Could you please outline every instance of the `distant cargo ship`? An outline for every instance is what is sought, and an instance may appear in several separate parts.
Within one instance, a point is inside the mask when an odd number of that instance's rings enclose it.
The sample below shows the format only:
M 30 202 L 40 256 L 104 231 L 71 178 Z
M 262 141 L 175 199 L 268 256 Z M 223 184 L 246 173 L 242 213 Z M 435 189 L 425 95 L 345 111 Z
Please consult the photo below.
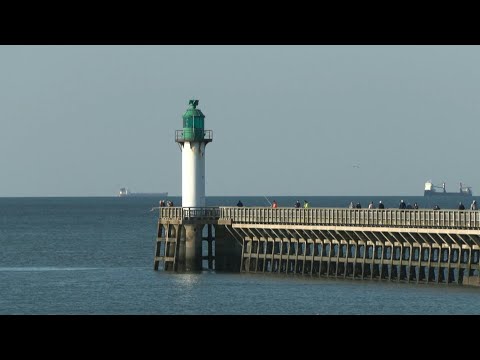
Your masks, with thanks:
M 127 188 L 121 188 L 119 192 L 119 197 L 163 197 L 168 197 L 168 192 L 156 193 L 138 193 L 132 192 Z
M 442 186 L 433 185 L 432 181 L 427 181 L 425 184 L 424 196 L 459 196 L 472 197 L 472 188 L 468 186 L 464 186 L 460 183 L 459 191 L 455 192 L 447 192 L 446 189 L 445 182 L 442 183 Z

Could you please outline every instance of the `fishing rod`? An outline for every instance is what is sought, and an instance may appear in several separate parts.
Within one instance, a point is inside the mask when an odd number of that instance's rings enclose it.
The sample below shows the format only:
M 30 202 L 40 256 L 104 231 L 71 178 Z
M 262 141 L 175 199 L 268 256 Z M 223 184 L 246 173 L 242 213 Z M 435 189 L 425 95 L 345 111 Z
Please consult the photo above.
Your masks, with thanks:
M 266 196 L 263 197 L 266 199 L 270 206 L 272 206 L 272 204 Z

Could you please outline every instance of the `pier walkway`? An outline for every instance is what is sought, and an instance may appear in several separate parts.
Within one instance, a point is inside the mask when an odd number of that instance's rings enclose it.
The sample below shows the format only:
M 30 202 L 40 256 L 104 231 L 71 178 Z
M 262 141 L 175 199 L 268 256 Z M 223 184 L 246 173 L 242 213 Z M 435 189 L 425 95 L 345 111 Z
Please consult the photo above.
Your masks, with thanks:
M 384 280 L 421 283 L 450 283 L 480 285 L 479 257 L 480 253 L 480 211 L 460 210 L 424 210 L 313 208 L 304 209 L 290 208 L 241 207 L 213 207 L 209 208 L 160 208 L 159 233 L 155 260 L 158 268 L 158 261 L 165 260 L 165 251 L 161 251 L 158 242 L 166 244 L 180 238 L 179 231 L 168 237 L 169 228 L 173 223 L 179 230 L 183 224 L 201 223 L 208 224 L 216 229 L 216 238 L 211 228 L 206 241 L 219 247 L 226 237 L 234 238 L 241 247 L 241 254 L 232 251 L 223 261 L 238 263 L 234 257 L 239 256 L 240 268 L 236 271 L 307 274 L 314 276 L 359 279 Z M 207 258 L 210 264 L 214 264 L 216 251 L 209 248 Z M 172 249 L 169 259 L 173 265 L 175 255 Z

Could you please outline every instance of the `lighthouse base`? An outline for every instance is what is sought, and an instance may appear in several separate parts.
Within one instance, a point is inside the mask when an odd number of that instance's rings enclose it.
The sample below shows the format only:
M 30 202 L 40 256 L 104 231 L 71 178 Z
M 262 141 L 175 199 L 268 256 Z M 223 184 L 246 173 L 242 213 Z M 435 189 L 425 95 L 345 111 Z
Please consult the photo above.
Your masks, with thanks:
M 204 225 L 202 224 L 195 225 L 184 225 L 185 231 L 184 242 L 185 250 L 184 254 L 179 253 L 180 259 L 184 256 L 183 267 L 176 270 L 180 271 L 193 272 L 202 270 L 202 232 Z
M 181 219 L 170 216 L 159 219 L 154 261 L 154 270 L 159 270 L 179 272 L 198 272 L 204 270 L 210 270 L 232 272 L 239 272 L 242 252 L 241 245 L 226 230 L 224 225 L 218 224 L 218 220 L 215 216 L 209 217 L 190 217 Z M 175 211 L 165 207 L 164 211 Z

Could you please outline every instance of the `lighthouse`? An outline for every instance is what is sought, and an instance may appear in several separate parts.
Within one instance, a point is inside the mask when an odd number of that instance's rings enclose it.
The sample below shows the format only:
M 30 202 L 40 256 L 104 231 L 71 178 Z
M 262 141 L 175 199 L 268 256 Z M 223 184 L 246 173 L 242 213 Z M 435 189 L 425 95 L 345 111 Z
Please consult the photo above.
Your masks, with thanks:
M 158 271 L 161 261 L 165 271 L 192 272 L 202 271 L 204 260 L 208 265 L 208 269 L 215 269 L 215 271 L 238 271 L 241 266 L 242 252 L 243 246 L 235 236 L 228 235 L 226 225 L 220 223 L 218 207 L 205 208 L 205 149 L 207 144 L 213 140 L 213 131 L 204 129 L 205 117 L 201 110 L 197 108 L 199 100 L 190 100 L 188 108 L 182 117 L 183 121 L 183 129 L 175 131 L 175 142 L 179 145 L 182 156 L 182 211 L 176 208 L 170 209 L 162 208 L 160 212 L 154 261 L 154 269 Z M 205 255 L 202 250 L 206 250 Z
M 212 141 L 212 130 L 204 130 L 204 125 L 205 117 L 201 110 L 197 108 L 199 100 L 190 100 L 188 109 L 183 115 L 183 130 L 176 130 L 176 142 L 179 143 L 182 154 L 182 207 L 205 207 L 205 149 L 207 144 Z
M 204 123 L 205 117 L 201 110 L 197 108 L 199 100 L 190 100 L 188 109 L 183 115 L 183 129 L 175 131 L 175 141 L 179 144 L 182 154 L 182 208 L 197 208 L 205 207 L 205 149 L 207 144 L 212 141 L 212 130 L 204 130 Z M 200 219 L 195 219 L 183 225 L 184 232 L 180 238 L 178 253 L 178 271 L 198 271 L 202 269 L 202 233 L 205 223 Z M 194 211 L 189 214 L 198 214 L 198 212 Z

